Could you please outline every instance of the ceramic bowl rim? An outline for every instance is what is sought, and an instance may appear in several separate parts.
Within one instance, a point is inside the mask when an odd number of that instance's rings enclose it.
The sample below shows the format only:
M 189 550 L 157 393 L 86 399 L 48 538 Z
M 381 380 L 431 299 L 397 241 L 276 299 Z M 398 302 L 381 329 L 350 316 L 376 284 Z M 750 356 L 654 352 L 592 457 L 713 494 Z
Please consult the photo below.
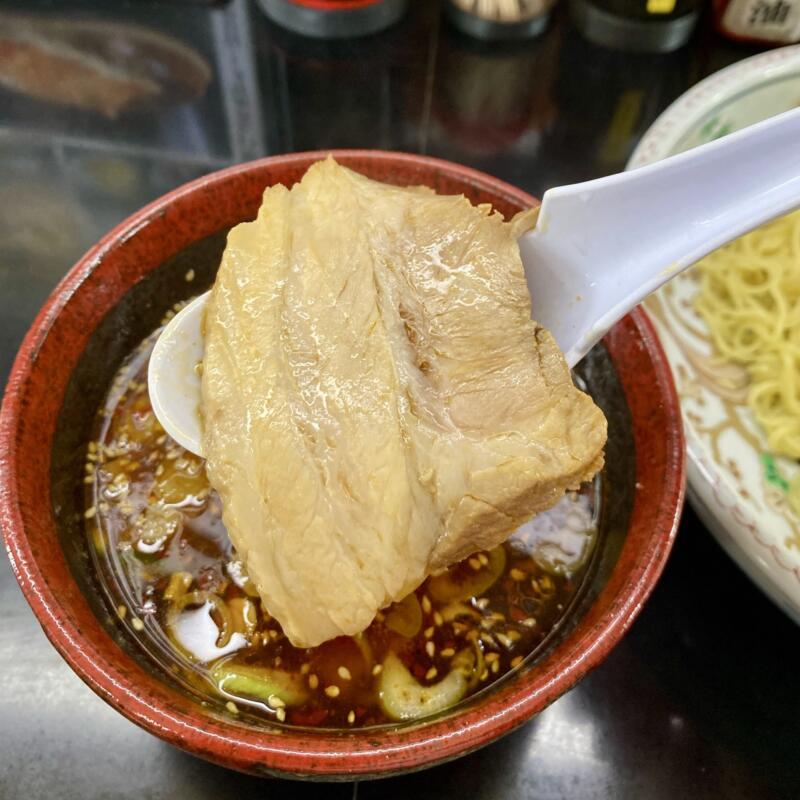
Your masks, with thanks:
M 682 94 L 664 109 L 645 132 L 627 162 L 626 170 L 646 165 L 667 156 L 691 123 L 735 93 L 754 88 L 792 69 L 800 69 L 800 44 L 785 46 L 763 52 L 735 62 L 709 75 Z

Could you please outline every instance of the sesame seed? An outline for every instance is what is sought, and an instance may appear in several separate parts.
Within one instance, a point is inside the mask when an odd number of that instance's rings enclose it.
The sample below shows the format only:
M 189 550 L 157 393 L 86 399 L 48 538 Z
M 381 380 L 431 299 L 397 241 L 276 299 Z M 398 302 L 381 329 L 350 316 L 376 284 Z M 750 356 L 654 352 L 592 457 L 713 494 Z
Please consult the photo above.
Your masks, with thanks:
M 436 667 L 432 667 L 427 671 L 425 676 L 426 680 L 431 680 L 435 678 L 438 673 L 437 669 Z
M 470 566 L 473 570 L 478 571 L 481 569 L 482 565 L 478 558 L 469 558 L 468 562 Z
M 492 652 L 485 654 L 484 659 L 487 663 L 491 663 L 499 660 L 499 654 L 495 652 Z
M 327 696 L 333 698 L 337 697 L 340 693 L 340 688 L 336 685 L 331 685 L 326 687 L 324 691 Z
M 303 663 L 300 668 L 300 670 L 301 674 L 305 675 L 309 673 L 310 668 L 310 664 L 306 663 Z
M 523 656 L 520 655 L 515 657 L 511 660 L 510 665 L 513 668 L 515 668 L 521 664 L 523 660 Z
M 496 638 L 500 641 L 503 646 L 507 648 L 512 648 L 513 644 L 512 640 L 505 634 L 499 632 L 495 634 Z
M 375 676 L 379 675 L 382 671 L 382 665 L 380 664 L 376 664 L 373 668 L 371 673 Z
M 142 620 L 137 617 L 132 617 L 131 620 L 132 627 L 137 631 L 142 631 L 144 628 L 144 624 Z
M 521 634 L 516 630 L 511 629 L 507 631 L 507 635 L 509 639 L 513 642 L 518 642 L 521 638 Z
M 95 479 L 93 475 L 88 475 L 84 478 L 83 482 L 87 484 L 89 484 L 93 483 Z
M 523 620 L 521 624 L 527 627 L 531 628 L 536 627 L 538 621 L 534 618 L 530 617 Z
M 480 677 L 480 680 L 485 680 L 488 676 L 489 674 L 488 669 L 484 669 Z
M 185 278 L 186 282 L 191 282 L 193 281 L 195 277 L 195 273 L 194 269 L 189 269 L 185 274 L 184 278 Z
M 120 619 L 124 619 L 126 617 L 127 611 L 127 607 L 124 605 L 119 605 L 117 608 L 117 614 Z
M 435 647 L 434 642 L 429 640 L 426 644 L 425 648 L 427 655 L 431 658 L 433 658 L 435 653 Z
M 226 704 L 226 708 L 232 713 L 234 714 L 238 714 L 238 708 L 233 701 L 228 701 Z
M 442 626 L 444 621 L 442 616 L 438 611 L 434 613 L 434 624 L 437 626 Z
M 351 680 L 351 674 L 348 668 L 344 666 L 339 666 L 337 670 L 337 675 L 344 680 Z
M 424 630 L 424 638 L 429 639 L 433 636 L 434 632 L 434 628 L 435 627 L 431 626 Z
M 350 710 L 347 716 L 347 719 L 348 723 L 352 725 L 355 721 L 355 714 L 353 710 Z
M 312 690 L 317 688 L 319 684 L 319 679 L 315 674 L 311 674 L 308 678 L 308 682 L 309 686 Z
M 89 507 L 84 513 L 85 520 L 86 519 L 90 519 L 96 516 L 96 507 L 94 506 Z
M 267 703 L 269 707 L 275 709 L 284 708 L 286 704 L 279 696 L 273 694 L 268 697 Z
M 421 603 L 423 611 L 427 614 L 431 612 L 432 609 L 431 602 L 427 595 L 423 595 Z
M 286 719 L 286 713 L 285 708 L 279 707 L 281 708 L 276 709 L 276 715 L 277 719 L 281 722 L 284 722 Z
M 520 581 L 524 580 L 526 576 L 525 572 L 517 568 L 512 568 L 509 573 L 510 577 L 515 581 Z
M 500 662 L 498 661 L 494 661 L 491 666 L 491 672 L 496 675 L 499 671 L 500 667 Z
M 489 564 L 489 560 L 485 553 L 479 553 L 478 556 L 477 556 L 480 562 L 483 566 L 488 566 Z
M 489 599 L 485 597 L 477 599 L 476 604 L 480 610 L 485 610 L 489 604 Z
M 453 656 L 455 654 L 455 650 L 452 648 L 445 648 L 440 651 L 440 655 L 445 658 L 449 658 Z

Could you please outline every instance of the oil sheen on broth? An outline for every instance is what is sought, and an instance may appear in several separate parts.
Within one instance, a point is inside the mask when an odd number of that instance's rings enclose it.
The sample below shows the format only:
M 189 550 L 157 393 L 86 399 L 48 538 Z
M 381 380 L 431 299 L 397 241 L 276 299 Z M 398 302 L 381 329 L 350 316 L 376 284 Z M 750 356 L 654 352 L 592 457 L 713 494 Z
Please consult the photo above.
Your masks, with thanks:
M 85 482 L 87 533 L 106 594 L 120 620 L 155 659 L 193 692 L 237 715 L 254 715 L 281 723 L 323 727 L 364 727 L 426 716 L 450 706 L 496 681 L 534 652 L 563 617 L 580 587 L 594 545 L 600 481 L 568 494 L 556 507 L 534 519 L 496 550 L 477 553 L 442 574 L 431 577 L 403 601 L 381 611 L 368 629 L 357 637 L 341 637 L 309 650 L 293 647 L 261 603 L 229 541 L 221 517 L 220 501 L 206 479 L 203 461 L 174 442 L 161 427 L 151 409 L 146 383 L 147 361 L 157 333 L 147 339 L 121 368 L 99 413 L 97 434 L 88 447 Z

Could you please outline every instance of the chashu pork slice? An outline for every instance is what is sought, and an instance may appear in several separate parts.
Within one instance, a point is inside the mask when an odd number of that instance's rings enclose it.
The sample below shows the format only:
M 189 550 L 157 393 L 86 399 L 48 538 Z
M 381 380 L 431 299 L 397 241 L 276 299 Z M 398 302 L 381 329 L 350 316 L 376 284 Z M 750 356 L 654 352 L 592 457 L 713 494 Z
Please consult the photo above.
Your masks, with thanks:
M 607 422 L 589 397 L 574 387 L 563 357 L 550 334 L 530 319 L 530 302 L 516 240 L 534 222 L 530 211 L 507 223 L 487 206 L 474 206 L 462 196 L 441 196 L 420 188 L 399 188 L 370 180 L 329 160 L 313 165 L 291 190 L 279 185 L 266 190 L 257 219 L 232 229 L 207 310 L 202 394 L 207 475 L 222 499 L 226 528 L 264 602 L 293 644 L 306 647 L 365 629 L 379 609 L 413 591 L 426 576 L 478 550 L 501 544 L 521 523 L 557 502 L 565 491 L 591 478 L 602 466 Z

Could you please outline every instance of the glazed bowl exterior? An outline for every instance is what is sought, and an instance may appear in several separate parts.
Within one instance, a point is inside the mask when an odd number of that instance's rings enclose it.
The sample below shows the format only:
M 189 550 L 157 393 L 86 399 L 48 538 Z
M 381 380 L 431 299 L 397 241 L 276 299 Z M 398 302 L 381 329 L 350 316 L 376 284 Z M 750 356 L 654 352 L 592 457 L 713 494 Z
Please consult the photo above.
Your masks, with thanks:
M 679 409 L 670 373 L 646 314 L 637 309 L 614 328 L 585 365 L 587 384 L 618 399 L 604 406 L 611 432 L 607 457 L 611 501 L 604 509 L 604 532 L 583 596 L 543 649 L 502 680 L 450 710 L 418 723 L 350 731 L 310 730 L 249 723 L 200 702 L 151 663 L 102 602 L 82 533 L 80 501 L 76 494 L 92 414 L 122 358 L 152 329 L 172 304 L 204 289 L 212 280 L 229 227 L 255 216 L 265 186 L 298 181 L 310 164 L 328 154 L 321 152 L 272 157 L 217 172 L 171 192 L 121 223 L 79 261 L 52 294 L 28 332 L 15 362 L 0 415 L 0 521 L 16 578 L 46 634 L 75 672 L 102 698 L 136 724 L 176 746 L 213 762 L 248 772 L 333 780 L 380 776 L 422 768 L 465 754 L 516 728 L 563 694 L 605 657 L 628 629 L 659 577 L 675 536 L 684 492 L 684 451 Z M 371 177 L 400 185 L 425 184 L 442 193 L 462 193 L 474 202 L 488 202 L 507 217 L 538 202 L 524 192 L 484 174 L 448 162 L 411 155 L 372 151 L 337 151 L 336 160 Z M 197 267 L 198 280 L 190 285 L 183 276 Z

